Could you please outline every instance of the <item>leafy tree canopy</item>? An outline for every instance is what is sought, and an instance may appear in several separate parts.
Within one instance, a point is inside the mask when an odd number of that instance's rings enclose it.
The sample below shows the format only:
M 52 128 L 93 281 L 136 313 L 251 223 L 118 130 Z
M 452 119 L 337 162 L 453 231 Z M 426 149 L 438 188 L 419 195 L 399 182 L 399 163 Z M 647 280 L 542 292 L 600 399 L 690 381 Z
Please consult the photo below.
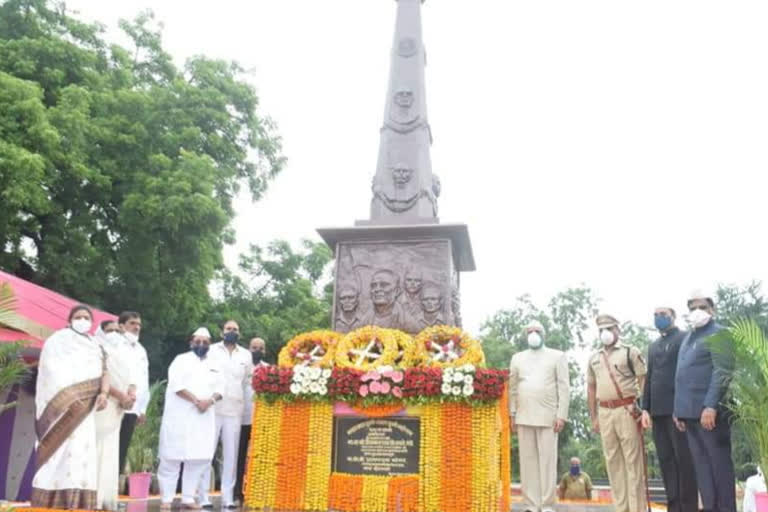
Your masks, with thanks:
M 244 185 L 256 201 L 283 165 L 280 142 L 269 119 L 259 113 L 257 92 L 242 79 L 242 69 L 234 63 L 196 56 L 179 68 L 162 47 L 160 30 L 149 11 L 119 25 L 133 43 L 127 48 L 105 41 L 102 26 L 84 23 L 67 13 L 63 5 L 43 0 L 7 0 L 0 4 L 0 199 L 4 209 L 0 221 L 0 268 L 77 298 L 111 310 L 134 309 L 141 311 L 149 330 L 160 338 L 171 332 L 186 332 L 211 305 L 207 287 L 217 271 L 223 270 L 222 245 L 232 242 L 233 199 Z

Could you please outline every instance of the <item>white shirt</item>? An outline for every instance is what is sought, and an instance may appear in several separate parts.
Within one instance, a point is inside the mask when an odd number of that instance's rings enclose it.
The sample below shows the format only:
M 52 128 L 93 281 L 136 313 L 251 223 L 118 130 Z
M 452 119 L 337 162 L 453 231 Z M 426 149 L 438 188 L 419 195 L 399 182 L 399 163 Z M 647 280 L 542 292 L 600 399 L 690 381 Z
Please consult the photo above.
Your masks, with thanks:
M 755 492 L 766 492 L 766 484 L 762 474 L 759 471 L 759 473 L 748 478 L 745 483 L 743 503 L 743 512 L 756 512 Z
M 569 402 L 569 374 L 567 357 L 563 352 L 545 347 L 536 350 L 530 349 L 516 353 L 512 358 L 510 365 L 509 390 L 509 399 L 510 413 L 516 414 L 517 425 L 544 427 L 553 425 L 556 419 L 568 420 Z
M 145 414 L 150 399 L 149 386 L 149 366 L 147 353 L 145 348 L 138 342 L 133 343 L 129 341 L 125 335 L 121 335 L 123 342 L 122 353 L 128 357 L 128 362 L 130 379 L 130 383 L 136 386 L 136 401 L 132 409 L 126 410 L 126 414 L 131 414 L 140 415 Z
M 234 349 L 231 353 L 222 341 L 211 345 L 208 356 L 219 371 L 223 380 L 223 386 L 222 399 L 216 403 L 216 415 L 242 417 L 245 406 L 245 390 L 252 373 L 252 359 L 250 351 L 236 344 Z
M 211 460 L 214 454 L 216 429 L 214 408 L 210 407 L 202 414 L 193 403 L 178 396 L 177 392 L 185 390 L 202 400 L 211 399 L 214 394 L 222 392 L 222 382 L 219 372 L 209 356 L 202 360 L 191 351 L 176 356 L 168 370 L 168 381 L 159 439 L 159 456 L 167 460 Z
M 249 373 L 249 377 L 246 382 L 244 391 L 245 399 L 244 410 L 241 423 L 243 425 L 252 425 L 252 419 L 254 403 L 253 402 L 254 392 L 251 378 L 257 366 L 251 365 L 251 369 Z M 267 362 L 261 361 L 257 367 L 267 367 L 270 366 Z

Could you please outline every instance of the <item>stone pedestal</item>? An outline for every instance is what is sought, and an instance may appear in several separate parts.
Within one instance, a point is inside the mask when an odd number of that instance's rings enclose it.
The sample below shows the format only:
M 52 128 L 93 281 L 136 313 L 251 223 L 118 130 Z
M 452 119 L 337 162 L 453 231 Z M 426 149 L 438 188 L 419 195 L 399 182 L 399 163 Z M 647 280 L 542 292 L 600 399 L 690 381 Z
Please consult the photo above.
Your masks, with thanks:
M 402 330 L 414 334 L 432 325 L 461 325 L 459 297 L 459 271 L 474 271 L 475 265 L 466 225 L 429 224 L 424 225 L 373 226 L 359 226 L 348 228 L 329 228 L 317 230 L 325 241 L 335 252 L 336 263 L 332 325 L 335 331 L 346 332 L 367 325 L 375 325 Z

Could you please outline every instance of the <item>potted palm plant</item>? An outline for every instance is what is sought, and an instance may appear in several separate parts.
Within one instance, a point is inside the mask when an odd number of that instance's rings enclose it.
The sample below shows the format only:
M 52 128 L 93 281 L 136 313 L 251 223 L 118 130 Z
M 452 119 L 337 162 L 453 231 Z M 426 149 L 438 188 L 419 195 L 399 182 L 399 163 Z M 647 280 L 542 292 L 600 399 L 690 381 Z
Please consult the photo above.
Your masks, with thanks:
M 768 339 L 759 325 L 753 319 L 740 319 L 733 322 L 731 326 L 711 338 L 712 350 L 720 352 L 726 351 L 732 356 L 735 368 L 729 389 L 731 409 L 754 450 L 763 475 L 768 475 L 768 400 Z M 756 493 L 757 512 L 768 512 L 768 493 Z

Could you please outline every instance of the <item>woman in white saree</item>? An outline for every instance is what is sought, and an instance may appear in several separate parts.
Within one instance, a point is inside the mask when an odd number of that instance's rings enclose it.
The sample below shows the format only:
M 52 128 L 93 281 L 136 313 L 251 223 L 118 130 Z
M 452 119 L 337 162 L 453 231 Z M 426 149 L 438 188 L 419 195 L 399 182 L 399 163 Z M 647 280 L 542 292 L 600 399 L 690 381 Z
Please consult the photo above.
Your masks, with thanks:
M 40 354 L 36 394 L 37 468 L 33 479 L 32 507 L 95 510 L 97 503 L 96 433 L 94 410 L 102 410 L 106 405 L 109 388 L 104 351 L 89 335 L 92 319 L 91 310 L 86 306 L 78 305 L 69 314 L 69 326 L 56 332 L 47 339 Z
M 117 510 L 118 502 L 119 472 L 119 433 L 124 411 L 131 408 L 136 399 L 135 388 L 131 381 L 129 369 L 129 357 L 126 353 L 123 336 L 118 332 L 118 324 L 114 321 L 103 321 L 94 336 L 104 349 L 107 356 L 107 370 L 110 380 L 109 398 L 105 409 L 95 414 L 96 428 L 97 463 L 97 508 L 105 510 Z

